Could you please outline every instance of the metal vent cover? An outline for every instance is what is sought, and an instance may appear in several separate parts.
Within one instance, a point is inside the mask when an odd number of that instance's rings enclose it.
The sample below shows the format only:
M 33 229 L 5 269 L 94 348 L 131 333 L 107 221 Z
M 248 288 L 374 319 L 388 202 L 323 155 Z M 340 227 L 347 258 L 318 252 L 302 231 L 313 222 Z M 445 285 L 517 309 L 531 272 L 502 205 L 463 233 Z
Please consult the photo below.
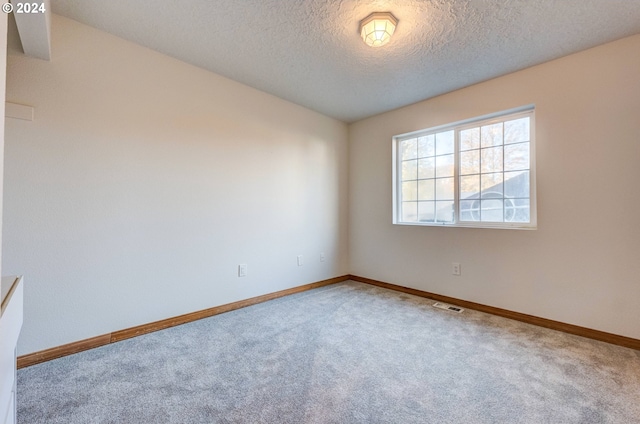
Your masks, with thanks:
M 438 302 L 437 302 L 433 304 L 434 307 L 454 312 L 459 313 L 461 313 L 465 310 L 461 308 L 456 306 L 444 303 Z

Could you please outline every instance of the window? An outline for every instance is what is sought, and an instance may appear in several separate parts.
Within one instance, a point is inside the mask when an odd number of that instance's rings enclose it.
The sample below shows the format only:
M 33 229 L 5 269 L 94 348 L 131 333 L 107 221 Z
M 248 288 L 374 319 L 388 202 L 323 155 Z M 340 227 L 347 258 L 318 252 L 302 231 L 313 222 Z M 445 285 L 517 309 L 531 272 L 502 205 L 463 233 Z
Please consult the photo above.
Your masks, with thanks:
M 515 111 L 506 112 L 394 137 L 394 224 L 480 227 L 495 228 L 535 228 L 536 222 L 535 202 L 534 147 L 534 112 L 532 106 Z

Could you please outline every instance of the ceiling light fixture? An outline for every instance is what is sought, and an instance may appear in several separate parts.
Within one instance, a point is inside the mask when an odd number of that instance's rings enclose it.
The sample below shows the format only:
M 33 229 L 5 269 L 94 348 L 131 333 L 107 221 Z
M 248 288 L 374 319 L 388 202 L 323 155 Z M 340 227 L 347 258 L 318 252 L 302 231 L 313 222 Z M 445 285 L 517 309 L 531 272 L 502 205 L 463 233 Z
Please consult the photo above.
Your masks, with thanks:
M 366 44 L 372 47 L 379 47 L 388 43 L 396 28 L 398 21 L 396 17 L 389 12 L 373 12 L 361 21 L 359 27 L 361 36 Z

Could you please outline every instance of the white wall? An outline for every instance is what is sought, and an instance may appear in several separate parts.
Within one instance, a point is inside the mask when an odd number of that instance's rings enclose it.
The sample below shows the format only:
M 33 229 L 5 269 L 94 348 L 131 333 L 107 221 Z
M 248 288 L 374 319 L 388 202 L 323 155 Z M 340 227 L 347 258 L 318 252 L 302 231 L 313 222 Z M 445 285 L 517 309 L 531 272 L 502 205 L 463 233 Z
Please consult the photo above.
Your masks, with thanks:
M 0 117 L 4 117 L 5 109 L 5 101 L 6 89 L 5 85 L 6 77 L 7 37 L 8 15 L 3 12 L 0 16 L 0 104 Z M 4 174 L 3 170 L 4 164 L 4 142 L 5 126 L 4 119 L 0 119 L 0 275 L 4 275 L 2 271 L 2 263 L 1 259 L 2 247 L 2 222 L 3 188 L 3 178 Z
M 34 122 L 7 119 L 4 262 L 4 272 L 25 274 L 25 320 L 18 353 L 24 354 L 145 323 L 341 275 L 348 273 L 347 241 L 348 173 L 347 126 L 343 123 L 54 14 L 52 25 L 52 62 L 28 58 L 14 48 L 8 54 L 7 100 L 36 107 Z M 237 266 L 247 262 L 249 276 L 237 278 Z M 305 254 L 305 266 L 297 267 L 296 255 Z M 319 262 L 320 251 L 326 253 L 326 262 Z
M 640 34 L 358 122 L 350 126 L 350 269 L 352 274 L 640 339 L 640 190 Z M 536 105 L 538 230 L 534 231 L 392 226 L 391 138 L 395 135 L 508 109 L 529 104 Z M 451 262 L 461 262 L 462 277 L 451 276 Z

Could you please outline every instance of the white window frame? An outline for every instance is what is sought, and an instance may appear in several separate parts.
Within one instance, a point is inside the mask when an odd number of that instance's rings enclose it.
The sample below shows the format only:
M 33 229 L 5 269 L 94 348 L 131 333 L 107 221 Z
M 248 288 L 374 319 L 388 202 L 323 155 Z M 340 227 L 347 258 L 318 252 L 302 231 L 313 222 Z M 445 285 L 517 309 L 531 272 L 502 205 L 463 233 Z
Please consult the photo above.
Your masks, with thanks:
M 439 227 L 454 227 L 537 230 L 536 178 L 535 143 L 535 108 L 533 104 L 521 107 L 507 110 L 435 127 L 398 135 L 392 138 L 393 218 L 393 224 L 397 225 Z M 525 117 L 530 116 L 530 153 L 529 183 L 530 191 L 530 222 L 497 222 L 475 221 L 460 221 L 460 203 L 459 192 L 460 178 L 459 171 L 460 153 L 459 132 L 465 129 Z M 401 159 L 399 148 L 401 142 L 409 139 L 450 130 L 454 130 L 454 219 L 452 223 L 440 222 L 407 222 L 401 221 L 401 186 L 402 180 L 400 174 L 401 170 L 400 163 Z

